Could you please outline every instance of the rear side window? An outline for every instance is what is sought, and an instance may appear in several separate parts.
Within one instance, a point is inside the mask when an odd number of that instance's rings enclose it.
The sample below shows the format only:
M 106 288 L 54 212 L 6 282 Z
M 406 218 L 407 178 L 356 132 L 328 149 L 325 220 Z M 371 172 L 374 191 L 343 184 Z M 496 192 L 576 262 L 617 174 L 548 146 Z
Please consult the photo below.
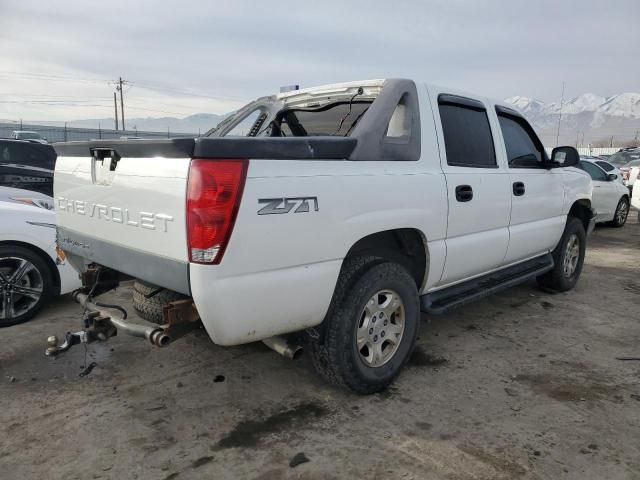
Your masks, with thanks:
M 447 164 L 451 166 L 458 166 L 482 168 L 497 168 L 496 158 L 491 130 L 486 111 L 479 102 L 471 101 L 467 104 L 457 103 L 453 100 L 444 101 L 439 99 L 439 110 L 442 126 L 446 152 Z M 441 95 L 449 99 L 453 98 L 448 95 Z
M 595 163 L 607 172 L 608 172 L 612 171 L 615 167 L 612 165 L 606 162 L 602 161 L 596 161 Z
M 349 136 L 359 121 L 364 115 L 372 102 L 335 103 L 318 109 L 293 109 L 285 110 L 279 113 L 277 127 L 272 130 L 271 136 L 281 136 L 285 137 L 298 136 Z
M 505 144 L 509 168 L 544 168 L 544 162 L 545 158 L 544 151 L 542 146 L 526 121 L 498 113 L 498 117 L 502 132 Z

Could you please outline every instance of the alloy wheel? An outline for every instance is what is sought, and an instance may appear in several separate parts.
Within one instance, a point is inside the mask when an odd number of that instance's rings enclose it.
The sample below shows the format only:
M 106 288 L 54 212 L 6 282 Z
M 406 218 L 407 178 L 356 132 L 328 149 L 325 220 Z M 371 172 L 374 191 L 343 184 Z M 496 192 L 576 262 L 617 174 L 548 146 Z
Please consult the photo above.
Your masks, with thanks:
M 629 211 L 629 207 L 626 201 L 621 201 L 618 206 L 616 212 L 615 216 L 615 220 L 618 225 L 623 225 L 626 220 Z
M 370 367 L 379 367 L 387 363 L 397 351 L 403 337 L 405 326 L 405 307 L 401 298 L 394 290 L 382 290 L 375 293 L 367 302 L 361 313 L 357 326 L 356 337 L 357 349 L 360 357 L 364 364 Z
M 43 294 L 44 284 L 42 274 L 34 264 L 24 258 L 16 257 L 0 257 L 0 320 L 8 320 L 21 316 L 33 309 L 38 303 Z
M 575 272 L 579 261 L 580 253 L 580 241 L 577 235 L 574 232 L 569 238 L 567 242 L 563 263 L 563 272 L 566 278 L 571 278 Z

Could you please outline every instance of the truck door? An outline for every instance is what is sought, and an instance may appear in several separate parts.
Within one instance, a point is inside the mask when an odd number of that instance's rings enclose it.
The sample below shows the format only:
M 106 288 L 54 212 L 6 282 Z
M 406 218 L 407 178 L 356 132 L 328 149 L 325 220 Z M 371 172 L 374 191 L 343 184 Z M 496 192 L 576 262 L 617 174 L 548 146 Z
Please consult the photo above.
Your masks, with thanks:
M 564 183 L 563 168 L 547 169 L 547 157 L 541 142 L 527 121 L 515 111 L 498 106 L 496 110 L 503 140 L 500 147 L 505 149 L 508 165 L 512 203 L 510 226 L 510 240 L 505 263 L 512 263 L 542 254 L 555 248 L 562 234 L 567 219 L 563 215 L 564 193 Z
M 511 205 L 509 176 L 504 165 L 499 165 L 494 147 L 495 141 L 485 104 L 478 100 L 448 94 L 437 90 L 431 92 L 437 100 L 437 107 L 434 111 L 439 140 L 441 165 L 446 179 L 449 211 L 446 240 L 446 259 L 440 285 L 454 283 L 499 268 L 503 263 L 509 240 L 508 228 Z

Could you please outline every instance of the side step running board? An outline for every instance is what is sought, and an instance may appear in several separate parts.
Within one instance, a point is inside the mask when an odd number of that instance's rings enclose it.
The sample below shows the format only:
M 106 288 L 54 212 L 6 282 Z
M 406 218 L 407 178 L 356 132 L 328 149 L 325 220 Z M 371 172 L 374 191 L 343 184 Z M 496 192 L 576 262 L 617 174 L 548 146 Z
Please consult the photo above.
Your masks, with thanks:
M 519 284 L 552 270 L 554 266 L 554 260 L 550 253 L 542 256 L 463 283 L 430 293 L 421 296 L 421 310 L 427 313 L 438 314 L 450 309 L 492 294 L 496 292 Z

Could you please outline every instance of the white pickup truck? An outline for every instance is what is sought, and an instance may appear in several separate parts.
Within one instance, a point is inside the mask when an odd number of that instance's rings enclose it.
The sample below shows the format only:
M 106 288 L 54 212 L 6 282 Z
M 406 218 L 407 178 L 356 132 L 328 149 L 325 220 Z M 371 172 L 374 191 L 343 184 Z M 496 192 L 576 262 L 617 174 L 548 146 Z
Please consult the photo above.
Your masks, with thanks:
M 234 345 L 261 340 L 282 351 L 282 335 L 288 334 L 288 345 L 299 342 L 309 348 L 315 367 L 330 381 L 365 394 L 381 390 L 392 382 L 412 352 L 422 311 L 433 314 L 534 277 L 547 290 L 564 291 L 574 287 L 582 269 L 587 233 L 593 226 L 590 177 L 575 167 L 579 156 L 573 147 L 555 148 L 550 159 L 530 125 L 520 114 L 501 102 L 405 79 L 385 79 L 336 84 L 263 97 L 241 109 L 203 137 L 183 139 L 75 142 L 55 145 L 58 155 L 54 180 L 59 243 L 79 270 L 98 265 L 188 296 L 211 339 L 218 345 Z M 143 335 L 158 345 L 169 341 L 157 331 Z M 126 321 L 120 318 L 111 327 L 129 331 Z M 86 292 L 79 297 L 86 306 L 92 299 Z M 49 350 L 59 348 L 54 338 Z

